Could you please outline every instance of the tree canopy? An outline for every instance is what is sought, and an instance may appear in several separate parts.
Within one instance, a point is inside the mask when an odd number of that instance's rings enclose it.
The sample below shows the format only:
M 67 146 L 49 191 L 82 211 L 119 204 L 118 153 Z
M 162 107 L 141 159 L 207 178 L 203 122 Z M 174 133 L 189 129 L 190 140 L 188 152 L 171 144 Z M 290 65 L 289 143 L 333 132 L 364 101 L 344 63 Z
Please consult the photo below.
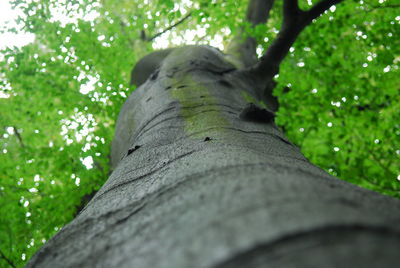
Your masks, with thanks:
M 245 20 L 248 1 L 198 0 L 171 1 L 167 0 L 74 0 L 70 1 L 42 0 L 12 0 L 12 4 L 24 14 L 17 19 L 17 27 L 5 26 L 1 31 L 33 33 L 35 37 L 34 41 L 22 47 L 7 47 L 0 51 L 0 167 L 0 266 L 11 265 L 22 266 L 38 248 L 74 216 L 90 197 L 106 180 L 110 171 L 108 157 L 116 119 L 121 106 L 134 87 L 129 84 L 131 69 L 141 57 L 156 49 L 192 44 L 209 44 L 223 50 L 241 29 L 258 41 L 257 52 L 260 57 L 278 34 L 282 20 L 282 1 L 276 1 L 267 22 L 253 27 Z M 400 96 L 399 92 L 400 32 L 399 6 L 390 0 L 347 0 L 331 8 L 305 28 L 291 48 L 275 78 L 277 85 L 274 91 L 280 103 L 276 121 L 291 141 L 298 145 L 309 160 L 339 178 L 400 199 Z M 299 0 L 300 9 L 306 10 L 319 1 Z

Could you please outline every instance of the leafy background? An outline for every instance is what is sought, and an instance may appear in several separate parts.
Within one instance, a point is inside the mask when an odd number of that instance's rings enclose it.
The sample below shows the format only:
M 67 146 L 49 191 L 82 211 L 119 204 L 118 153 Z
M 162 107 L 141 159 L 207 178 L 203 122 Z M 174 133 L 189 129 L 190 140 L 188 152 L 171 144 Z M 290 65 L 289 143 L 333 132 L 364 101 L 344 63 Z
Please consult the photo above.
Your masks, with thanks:
M 42 244 L 73 218 L 79 210 L 102 185 L 109 175 L 108 157 L 116 119 L 121 105 L 134 88 L 129 85 L 130 71 L 138 59 L 155 49 L 188 44 L 209 44 L 223 49 L 241 26 L 245 26 L 250 34 L 256 36 L 260 44 L 257 50 L 260 55 L 277 34 L 281 20 L 281 1 L 277 1 L 267 24 L 251 29 L 243 22 L 247 1 L 232 1 L 108 0 L 15 0 L 11 3 L 23 13 L 17 20 L 17 26 L 4 26 L 2 32 L 25 32 L 34 34 L 34 41 L 22 47 L 6 47 L 0 53 L 0 267 L 22 266 Z M 348 0 L 328 11 L 302 33 L 282 65 L 275 94 L 279 97 L 281 105 L 277 121 L 291 140 L 297 144 L 312 162 L 339 178 L 400 199 L 400 97 L 399 93 L 400 31 L 399 7 L 390 0 L 377 0 L 361 1 Z M 305 10 L 312 4 L 311 0 L 303 0 L 299 2 Z M 153 38 L 178 22 L 176 26 Z

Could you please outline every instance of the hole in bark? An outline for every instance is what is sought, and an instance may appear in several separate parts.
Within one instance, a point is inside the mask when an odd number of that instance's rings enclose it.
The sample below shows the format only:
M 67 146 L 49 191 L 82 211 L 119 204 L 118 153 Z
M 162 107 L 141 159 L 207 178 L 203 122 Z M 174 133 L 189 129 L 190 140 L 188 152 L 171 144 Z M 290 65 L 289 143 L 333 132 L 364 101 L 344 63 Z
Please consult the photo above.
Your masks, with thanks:
M 239 116 L 242 120 L 255 122 L 262 123 L 268 123 L 274 120 L 275 114 L 269 110 L 259 107 L 253 103 L 248 103 L 242 111 Z
M 133 148 L 128 149 L 128 151 L 127 156 L 131 154 L 135 151 L 141 147 L 142 146 L 137 145 Z
M 200 96 L 200 98 L 204 98 L 206 96 Z
M 204 141 L 207 142 L 205 141 L 210 141 L 212 139 L 209 137 L 205 137 Z
M 158 68 L 154 73 L 151 74 L 150 79 L 151 80 L 155 80 L 158 76 L 159 72 Z
M 171 89 L 171 86 L 169 86 L 164 89 L 167 90 Z
M 152 98 L 153 97 L 149 97 L 146 101 L 147 102 L 151 100 Z
M 177 87 L 179 89 L 180 88 L 184 88 L 188 86 L 186 85 L 182 85 Z
M 228 88 L 232 88 L 232 84 L 225 80 L 222 80 L 222 79 L 218 81 L 219 84 Z

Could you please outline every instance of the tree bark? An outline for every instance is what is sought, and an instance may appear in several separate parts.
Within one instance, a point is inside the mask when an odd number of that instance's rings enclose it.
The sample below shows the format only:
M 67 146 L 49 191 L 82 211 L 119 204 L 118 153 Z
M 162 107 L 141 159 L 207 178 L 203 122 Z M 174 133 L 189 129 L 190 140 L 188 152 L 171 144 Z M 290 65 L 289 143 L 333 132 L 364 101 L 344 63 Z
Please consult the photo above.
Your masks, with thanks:
M 225 55 L 214 48 L 203 46 L 189 46 L 176 49 L 167 55 L 158 69 L 128 99 L 121 111 L 113 144 L 112 157 L 115 168 L 107 182 L 76 218 L 47 243 L 30 261 L 27 267 L 297 267 L 394 267 L 398 265 L 400 242 L 400 201 L 355 186 L 333 177 L 311 164 L 274 124 L 273 115 L 263 103 L 257 100 L 256 92 L 260 86 L 251 76 L 239 71 L 225 59 Z

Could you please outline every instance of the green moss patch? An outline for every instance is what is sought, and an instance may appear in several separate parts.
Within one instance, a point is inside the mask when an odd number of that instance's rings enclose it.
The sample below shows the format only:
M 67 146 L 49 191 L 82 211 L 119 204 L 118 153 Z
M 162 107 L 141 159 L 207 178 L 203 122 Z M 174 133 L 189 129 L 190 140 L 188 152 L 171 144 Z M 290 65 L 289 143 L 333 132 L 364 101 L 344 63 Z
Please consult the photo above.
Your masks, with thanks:
M 211 93 L 209 88 L 196 82 L 188 75 L 171 89 L 172 97 L 180 102 L 180 114 L 183 118 L 185 122 L 185 133 L 199 138 L 204 136 L 204 130 L 211 128 L 216 129 L 220 128 L 222 132 L 225 127 L 229 125 L 227 119 L 223 117 L 218 101 Z

